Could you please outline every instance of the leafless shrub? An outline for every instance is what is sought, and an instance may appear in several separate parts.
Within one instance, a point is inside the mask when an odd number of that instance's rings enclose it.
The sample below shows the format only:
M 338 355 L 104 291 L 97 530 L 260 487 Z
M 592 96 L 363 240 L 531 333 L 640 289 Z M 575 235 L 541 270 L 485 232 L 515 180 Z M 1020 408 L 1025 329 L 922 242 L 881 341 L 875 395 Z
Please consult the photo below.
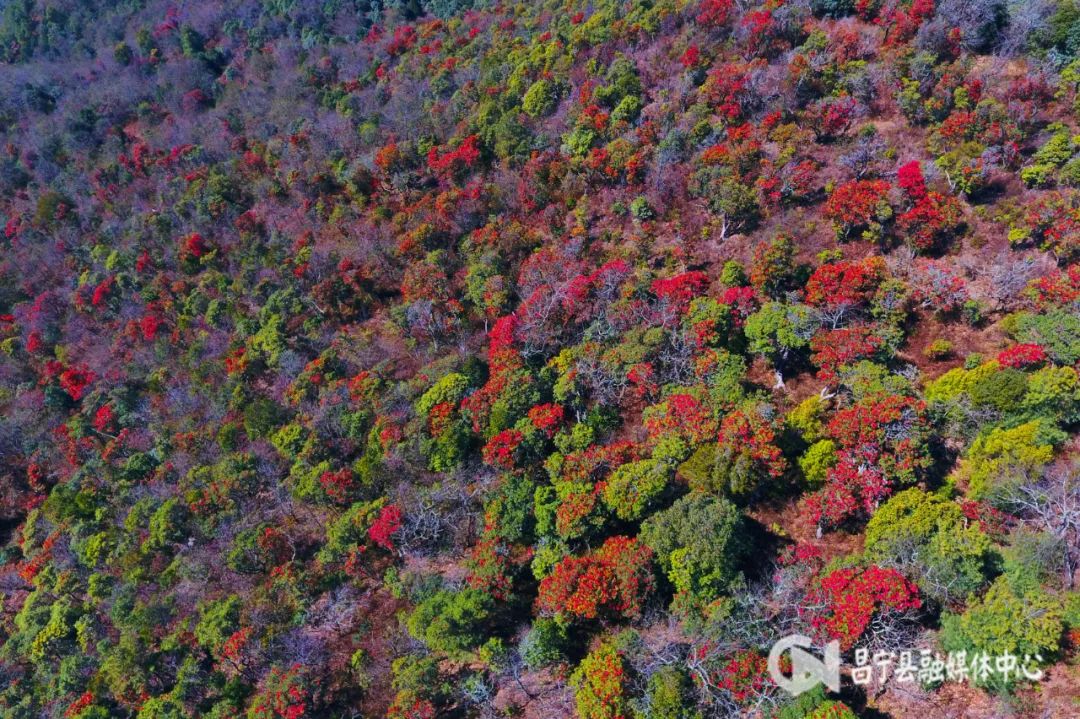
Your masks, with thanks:
M 1006 481 L 993 499 L 995 504 L 1018 517 L 1031 528 L 1045 533 L 1054 538 L 1066 586 L 1070 589 L 1074 587 L 1076 570 L 1080 564 L 1080 466 L 1065 464 L 1054 466 L 1035 480 Z

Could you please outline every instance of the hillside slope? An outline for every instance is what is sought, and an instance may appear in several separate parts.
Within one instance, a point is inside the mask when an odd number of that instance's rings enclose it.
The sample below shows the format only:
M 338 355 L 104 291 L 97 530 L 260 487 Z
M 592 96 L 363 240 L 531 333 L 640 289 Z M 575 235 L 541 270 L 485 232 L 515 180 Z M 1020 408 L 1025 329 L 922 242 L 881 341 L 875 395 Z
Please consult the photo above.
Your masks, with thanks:
M 0 19 L 0 672 L 0 718 L 580 717 L 588 719 L 1079 716 L 1080 471 L 1075 462 L 1080 414 L 1080 8 L 1070 0 L 767 0 L 472 2 L 466 0 L 196 3 L 11 0 Z M 846 667 L 843 691 L 790 697 L 765 671 L 770 646 L 792 632 L 839 643 Z M 928 651 L 919 681 L 854 683 L 849 670 L 879 652 Z

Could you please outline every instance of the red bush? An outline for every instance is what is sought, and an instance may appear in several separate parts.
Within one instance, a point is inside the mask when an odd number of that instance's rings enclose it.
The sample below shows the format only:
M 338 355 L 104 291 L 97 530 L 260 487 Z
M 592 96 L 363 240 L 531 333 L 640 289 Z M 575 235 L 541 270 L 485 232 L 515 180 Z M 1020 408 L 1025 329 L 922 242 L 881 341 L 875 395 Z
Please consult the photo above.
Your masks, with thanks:
M 461 141 L 457 148 L 441 151 L 436 147 L 432 147 L 427 154 L 427 162 L 429 169 L 437 173 L 456 172 L 473 167 L 480 158 L 480 151 L 478 145 L 479 138 L 475 135 L 469 135 Z
M 806 499 L 806 508 L 811 519 L 821 527 L 835 527 L 863 512 L 871 515 L 879 503 L 891 495 L 897 484 L 911 484 L 930 464 L 931 460 L 927 446 L 928 424 L 925 414 L 925 405 L 922 401 L 898 395 L 881 395 L 867 398 L 855 405 L 837 412 L 827 426 L 828 435 L 838 444 L 838 463 L 827 472 L 825 487 Z
M 530 421 L 536 429 L 540 430 L 549 437 L 554 435 L 562 424 L 565 417 L 565 410 L 560 405 L 550 403 L 535 406 L 529 410 L 528 415 Z
M 402 692 L 395 700 L 387 710 L 387 719 L 434 719 L 439 715 L 436 707 L 428 700 L 415 697 L 410 692 Z
M 182 241 L 180 255 L 182 260 L 191 259 L 197 259 L 208 253 L 210 249 L 206 241 L 198 232 L 186 236 Z
M 685 309 L 693 298 L 704 293 L 710 283 L 708 277 L 704 272 L 692 271 L 668 278 L 655 280 L 651 285 L 651 290 L 659 299 L 668 301 L 681 311 Z
M 897 184 L 905 193 L 909 199 L 914 203 L 924 199 L 927 193 L 927 189 L 924 177 L 922 172 L 921 165 L 918 161 L 912 161 L 902 166 L 898 169 L 898 175 Z
M 597 551 L 583 557 L 567 557 L 556 566 L 553 572 L 541 581 L 537 602 L 540 609 L 553 613 L 562 612 L 584 619 L 594 619 L 600 616 L 626 617 L 640 614 L 642 603 L 654 586 L 651 568 L 652 551 L 635 539 L 623 536 L 609 538 Z
M 837 412 L 827 425 L 828 433 L 841 447 L 859 457 L 862 462 L 879 463 L 889 476 L 904 480 L 914 480 L 917 471 L 928 466 L 929 458 L 925 444 L 927 432 L 926 405 L 920 400 L 900 395 L 880 395 L 866 398 L 857 404 Z
M 113 286 L 114 278 L 110 276 L 105 279 L 94 288 L 91 299 L 92 306 L 99 307 L 106 303 Z
M 470 551 L 468 560 L 469 572 L 467 579 L 469 586 L 485 593 L 500 601 L 508 601 L 511 596 L 513 581 L 511 573 L 515 568 L 511 562 L 510 547 L 503 541 L 493 536 L 487 535 L 475 544 Z M 532 552 L 526 552 L 526 559 Z
M 1047 360 L 1046 350 L 1040 345 L 1032 343 L 1025 343 L 1016 345 L 1000 352 L 997 357 L 997 361 L 1004 366 L 1014 368 L 1022 368 L 1040 365 Z
M 680 58 L 680 63 L 687 69 L 691 69 L 697 66 L 701 60 L 698 45 L 690 45 Z
M 911 209 L 899 215 L 897 219 L 897 232 L 915 249 L 921 251 L 931 251 L 940 248 L 958 229 L 962 220 L 961 206 L 956 198 L 935 192 L 929 192 L 917 201 Z
M 878 220 L 889 203 L 888 194 L 891 188 L 890 184 L 883 180 L 859 180 L 846 183 L 836 188 L 826 201 L 823 211 L 824 216 L 838 226 L 841 235 L 845 237 L 855 228 L 866 226 Z
M 248 716 L 252 719 L 303 719 L 314 716 L 311 683 L 302 665 L 294 664 L 287 671 L 275 666 L 266 679 L 262 688 L 253 700 Z
M 394 547 L 392 536 L 401 529 L 402 512 L 398 506 L 390 504 L 383 507 L 379 515 L 368 529 L 368 536 L 371 541 L 383 548 L 393 552 Z
M 698 5 L 695 17 L 697 24 L 710 28 L 717 28 L 725 25 L 730 18 L 733 4 L 731 0 L 704 0 Z
M 96 379 L 96 375 L 91 371 L 84 368 L 79 368 L 69 367 L 62 370 L 59 375 L 59 382 L 61 387 L 72 399 L 77 401 L 81 399 L 86 390 Z
M 99 432 L 108 432 L 112 430 L 115 419 L 115 415 L 110 404 L 104 404 L 99 408 L 95 414 L 92 424 L 95 430 Z
M 328 471 L 321 474 L 319 478 L 319 482 L 327 496 L 332 500 L 339 503 L 348 503 L 352 498 L 357 488 L 354 473 L 350 468 L 346 467 L 334 472 Z
M 485 462 L 491 466 L 506 469 L 513 469 L 515 462 L 515 454 L 524 439 L 523 433 L 514 429 L 507 429 L 500 432 L 490 439 L 482 450 L 482 455 Z
M 396 28 L 390 43 L 387 46 L 387 52 L 392 56 L 401 54 L 412 47 L 415 43 L 417 39 L 417 33 L 414 27 L 410 25 L 404 25 Z
M 811 339 L 812 362 L 819 368 L 817 375 L 818 379 L 828 382 L 835 380 L 838 369 L 855 363 L 860 360 L 871 358 L 884 342 L 875 332 L 875 328 L 863 324 L 850 327 L 820 332 Z
M 64 717 L 68 718 L 75 717 L 80 714 L 86 709 L 92 705 L 95 700 L 95 695 L 90 691 L 86 691 L 81 695 L 65 710 Z
M 896 570 L 871 566 L 866 568 L 850 568 L 835 570 L 821 579 L 819 584 L 808 596 L 804 605 L 804 613 L 813 627 L 827 640 L 838 640 L 843 650 L 851 649 L 868 628 L 876 613 L 894 612 L 901 613 L 919 609 L 922 605 L 917 586 Z
M 811 305 L 825 307 L 855 306 L 869 300 L 886 277 L 885 260 L 879 256 L 872 256 L 861 260 L 843 261 L 826 264 L 817 268 L 805 286 L 805 301 Z
M 858 103 L 850 97 L 824 99 L 807 110 L 805 119 L 811 130 L 819 141 L 827 141 L 837 138 L 848 129 L 855 118 L 858 107 Z
M 737 652 L 720 668 L 713 678 L 714 683 L 720 688 L 727 690 L 737 703 L 742 704 L 757 696 L 772 683 L 769 677 L 766 657 L 754 649 L 745 649 Z
M 845 453 L 836 465 L 827 472 L 825 487 L 806 498 L 807 514 L 818 527 L 837 527 L 857 516 L 860 512 L 871 513 L 876 505 L 891 493 L 891 486 L 879 469 L 871 465 L 859 465 Z
M 632 387 L 634 394 L 639 400 L 653 395 L 660 389 L 654 380 L 655 374 L 655 370 L 652 364 L 647 362 L 641 362 L 631 366 L 627 372 L 626 376 Z
M 1060 256 L 1075 259 L 1080 243 L 1080 210 L 1076 193 L 1053 191 L 1041 195 L 1026 208 L 1023 217 L 1024 236 L 1033 244 L 1045 250 L 1052 250 Z
M 643 422 L 651 437 L 658 439 L 673 432 L 693 443 L 701 442 L 716 432 L 717 427 L 710 408 L 691 395 L 684 393 L 677 393 L 667 396 L 662 403 L 646 410 Z
M 512 314 L 498 318 L 493 325 L 488 334 L 490 352 L 495 352 L 512 346 L 515 340 L 515 335 L 518 325 L 518 321 L 516 316 Z
M 744 319 L 754 312 L 758 307 L 758 300 L 752 287 L 746 286 L 740 287 L 732 287 L 726 288 L 719 298 L 719 302 L 735 309 L 736 316 Z
M 717 438 L 720 446 L 730 448 L 751 458 L 763 473 L 775 478 L 781 477 L 787 469 L 787 462 L 781 451 L 776 445 L 776 431 L 759 413 L 737 410 L 726 415 L 721 423 Z
M 1065 305 L 1080 298 L 1080 265 L 1072 264 L 1065 271 L 1055 270 L 1050 274 L 1031 283 L 1029 291 L 1038 307 L 1043 308 L 1053 305 Z
M 154 341 L 160 328 L 164 322 L 157 314 L 149 313 L 142 317 L 139 324 L 143 338 L 147 341 Z

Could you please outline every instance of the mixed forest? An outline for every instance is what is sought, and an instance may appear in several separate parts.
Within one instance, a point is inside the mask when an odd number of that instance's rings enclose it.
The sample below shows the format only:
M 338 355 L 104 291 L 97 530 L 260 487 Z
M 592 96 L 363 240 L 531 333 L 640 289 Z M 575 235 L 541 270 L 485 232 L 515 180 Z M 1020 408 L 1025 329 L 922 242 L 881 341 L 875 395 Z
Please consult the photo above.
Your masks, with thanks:
M 402 719 L 526 717 L 595 719 L 1080 717 L 1080 2 L 1041 0 L 3 0 L 0 4 L 0 716 L 4 719 Z M 790 696 L 765 671 L 770 646 L 796 632 L 839 645 L 845 664 L 902 648 L 944 657 L 1015 656 L 1028 672 L 920 672 L 908 682 L 883 678 Z

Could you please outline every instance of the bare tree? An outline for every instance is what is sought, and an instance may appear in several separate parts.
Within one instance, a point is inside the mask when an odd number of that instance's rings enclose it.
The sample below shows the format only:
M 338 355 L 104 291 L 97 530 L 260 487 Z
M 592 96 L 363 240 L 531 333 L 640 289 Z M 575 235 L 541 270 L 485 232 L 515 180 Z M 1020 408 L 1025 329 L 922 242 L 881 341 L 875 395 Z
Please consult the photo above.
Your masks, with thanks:
M 987 294 L 996 304 L 1001 309 L 1007 308 L 1022 292 L 1033 278 L 1045 272 L 1047 268 L 1033 257 L 1025 257 L 1017 261 L 1011 253 L 1002 252 L 998 254 L 985 272 L 985 276 L 988 284 Z
M 1026 51 L 1032 38 L 1047 28 L 1051 17 L 1059 6 L 1051 0 L 1011 0 L 1008 4 L 1008 24 L 1000 36 L 996 49 L 997 54 L 1007 57 L 1013 57 Z
M 1055 540 L 1061 559 L 1065 584 L 1071 590 L 1075 585 L 1075 575 L 1080 559 L 1080 465 L 1074 463 L 1070 465 L 1055 465 L 1036 480 L 1007 482 L 994 501 L 999 506 L 1015 515 L 1032 528 L 1046 533 Z

